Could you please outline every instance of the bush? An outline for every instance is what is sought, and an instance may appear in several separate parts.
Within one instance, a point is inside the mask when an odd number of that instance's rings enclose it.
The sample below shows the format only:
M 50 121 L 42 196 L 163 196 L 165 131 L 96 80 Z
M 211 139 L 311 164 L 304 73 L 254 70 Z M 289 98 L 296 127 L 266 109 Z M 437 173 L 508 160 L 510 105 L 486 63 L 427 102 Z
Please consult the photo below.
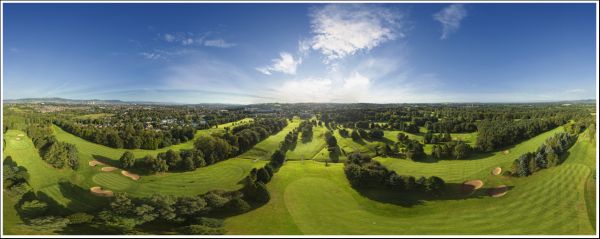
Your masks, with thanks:
M 224 224 L 223 220 L 213 218 L 201 217 L 200 217 L 196 219 L 196 220 L 199 225 L 201 225 L 214 228 L 223 227 L 224 225 Z
M 31 200 L 33 201 L 28 201 L 24 202 L 21 206 L 21 211 L 24 216 L 29 217 L 36 217 L 40 216 L 44 214 L 48 208 L 48 205 L 44 202 L 42 202 L 38 200 Z
M 226 207 L 228 211 L 235 213 L 241 213 L 249 211 L 251 208 L 251 206 L 244 200 L 240 198 L 234 198 L 228 202 L 225 207 Z
M 202 225 L 192 225 L 184 227 L 183 226 L 182 230 L 185 234 L 194 235 L 222 235 L 226 233 L 225 229 L 221 228 L 215 228 L 209 227 Z
M 69 221 L 69 224 L 83 224 L 91 222 L 94 218 L 94 216 L 86 213 L 81 212 L 79 213 L 72 214 L 66 217 Z

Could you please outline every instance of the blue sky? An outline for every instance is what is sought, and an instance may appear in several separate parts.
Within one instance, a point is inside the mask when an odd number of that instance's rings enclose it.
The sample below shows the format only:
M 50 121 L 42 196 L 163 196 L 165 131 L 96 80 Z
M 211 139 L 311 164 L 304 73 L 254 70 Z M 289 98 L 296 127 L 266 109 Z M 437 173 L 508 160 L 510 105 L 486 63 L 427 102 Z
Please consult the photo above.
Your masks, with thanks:
M 32 97 L 58 97 L 80 99 L 109 99 L 193 103 L 332 102 L 363 102 L 386 103 L 421 102 L 503 102 L 566 100 L 596 98 L 596 42 L 595 4 L 287 4 L 4 4 L 4 53 L 3 98 L 8 99 Z

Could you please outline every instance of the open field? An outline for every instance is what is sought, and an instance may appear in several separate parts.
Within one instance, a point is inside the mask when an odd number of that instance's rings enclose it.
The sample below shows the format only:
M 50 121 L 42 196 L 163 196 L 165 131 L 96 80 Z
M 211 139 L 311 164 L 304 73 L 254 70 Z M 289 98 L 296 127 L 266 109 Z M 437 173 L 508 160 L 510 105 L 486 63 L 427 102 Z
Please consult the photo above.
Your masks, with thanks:
M 485 165 L 508 162 L 510 158 L 498 158 L 498 156 L 482 159 L 485 163 L 478 166 L 469 166 L 475 161 L 467 160 L 458 161 L 456 167 L 465 169 L 470 175 L 461 176 L 450 174 L 451 181 L 459 181 L 468 176 L 486 181 L 484 187 L 468 198 L 460 198 L 455 187 L 449 188 L 442 199 L 429 201 L 409 200 L 410 196 L 384 191 L 368 191 L 358 192 L 350 186 L 344 175 L 342 164 L 331 164 L 328 168 L 322 163 L 311 161 L 289 161 L 282 167 L 268 187 L 271 192 L 271 201 L 264 206 L 248 213 L 230 218 L 226 220 L 226 228 L 230 234 L 559 234 L 590 234 L 595 232 L 587 215 L 586 201 L 582 196 L 585 191 L 586 183 L 591 171 L 589 167 L 575 162 L 580 161 L 593 164 L 595 160 L 594 145 L 580 141 L 572 150 L 565 164 L 554 168 L 543 170 L 532 176 L 518 179 L 501 176 L 491 176 Z M 495 198 L 486 195 L 484 189 L 504 184 L 509 186 L 509 192 L 503 197 Z M 517 149 L 534 143 L 535 145 L 553 133 L 549 132 L 514 147 Z M 592 153 L 582 158 L 578 156 L 584 148 Z M 423 169 L 437 165 L 444 166 L 444 162 L 422 165 Z

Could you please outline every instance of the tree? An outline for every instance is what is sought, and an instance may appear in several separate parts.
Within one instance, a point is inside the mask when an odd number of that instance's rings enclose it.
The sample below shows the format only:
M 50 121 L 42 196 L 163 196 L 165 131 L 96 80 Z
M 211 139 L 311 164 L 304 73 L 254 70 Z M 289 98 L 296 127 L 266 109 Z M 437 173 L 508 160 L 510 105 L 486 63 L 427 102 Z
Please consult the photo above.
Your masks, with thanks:
M 369 137 L 374 138 L 372 139 L 376 139 L 378 140 L 383 138 L 384 134 L 384 132 L 382 130 L 378 129 L 374 129 L 369 132 Z
M 119 160 L 122 167 L 126 169 L 134 167 L 136 159 L 135 160 L 134 154 L 130 151 L 125 151 Z
M 332 131 L 327 131 L 325 134 L 325 136 L 326 142 L 329 147 L 333 147 L 337 146 L 337 141 L 335 137 L 331 132 Z
M 167 160 L 154 158 L 154 159 L 151 166 L 153 172 L 165 172 L 169 171 L 169 166 L 166 161 Z
M 30 201 L 26 201 L 21 205 L 20 209 L 23 216 L 32 218 L 37 217 L 44 215 L 48 208 L 48 205 L 44 202 L 37 200 L 34 200 Z
M 181 230 L 184 234 L 191 235 L 222 235 L 226 233 L 225 229 L 221 228 L 215 228 L 202 225 L 198 225 L 194 224 L 195 225 L 184 226 Z
M 272 154 L 270 163 L 271 163 L 274 168 L 278 168 L 282 166 L 285 161 L 285 155 L 281 150 L 277 150 Z
M 410 140 L 406 141 L 406 157 L 412 160 L 417 160 L 421 159 L 425 155 L 422 144 L 415 140 Z
M 441 193 L 445 185 L 445 182 L 440 178 L 436 176 L 430 176 L 425 182 L 425 191 L 433 194 L 434 195 L 439 196 Z
M 38 231 L 49 231 L 56 232 L 61 230 L 65 228 L 69 222 L 69 220 L 65 218 L 61 217 L 53 216 L 45 216 L 47 217 L 42 217 L 36 218 L 29 220 L 29 226 L 31 230 Z
M 401 132 L 400 131 L 397 135 L 397 138 L 398 142 L 405 144 L 403 143 L 406 142 L 408 139 L 409 141 L 409 139 L 408 135 L 405 134 Z
M 182 161 L 179 153 L 171 149 L 169 149 L 166 153 L 166 161 L 169 167 L 169 168 L 174 169 L 180 168 L 181 163 Z
M 257 180 L 261 182 L 266 184 L 267 183 L 271 180 L 271 176 L 265 167 L 263 167 L 257 170 Z
M 454 148 L 453 155 L 456 159 L 462 159 L 466 157 L 467 154 L 468 156 L 469 150 L 468 145 L 463 142 L 459 141 L 455 146 Z
M 83 212 L 80 212 L 72 214 L 68 216 L 67 217 L 67 218 L 69 222 L 68 224 L 86 224 L 91 222 L 94 218 L 94 216 Z
M 354 141 L 360 141 L 361 139 L 361 138 L 358 132 L 356 131 L 358 130 L 352 130 L 351 137 L 353 140 Z
M 251 206 L 244 200 L 238 197 L 236 197 L 232 199 L 224 206 L 231 212 L 236 213 L 241 213 L 249 211 L 251 208 Z

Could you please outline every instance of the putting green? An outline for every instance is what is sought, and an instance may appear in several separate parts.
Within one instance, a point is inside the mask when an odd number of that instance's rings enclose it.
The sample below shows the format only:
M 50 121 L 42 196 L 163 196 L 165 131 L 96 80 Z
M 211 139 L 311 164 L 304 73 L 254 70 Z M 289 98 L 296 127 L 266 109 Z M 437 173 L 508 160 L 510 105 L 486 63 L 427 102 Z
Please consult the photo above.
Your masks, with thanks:
M 103 188 L 106 188 L 118 191 L 123 191 L 130 188 L 133 184 L 131 179 L 125 177 L 119 173 L 119 174 L 114 173 L 102 172 L 103 173 L 98 173 L 92 177 L 92 180 Z

